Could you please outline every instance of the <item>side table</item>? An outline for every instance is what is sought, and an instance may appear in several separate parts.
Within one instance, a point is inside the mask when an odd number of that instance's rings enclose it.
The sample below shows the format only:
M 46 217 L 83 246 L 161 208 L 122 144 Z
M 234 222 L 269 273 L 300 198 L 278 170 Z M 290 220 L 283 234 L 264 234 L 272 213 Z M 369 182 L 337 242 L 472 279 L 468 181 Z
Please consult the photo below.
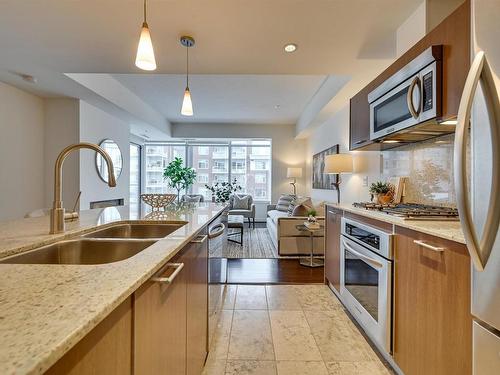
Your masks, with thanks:
M 303 232 L 308 232 L 310 237 L 311 246 L 310 255 L 307 257 L 300 257 L 300 264 L 304 266 L 311 267 L 319 267 L 324 266 L 324 259 L 318 258 L 313 256 L 314 244 L 314 233 L 325 228 L 322 224 L 318 229 L 311 229 L 307 227 L 303 224 L 296 225 L 296 230 Z

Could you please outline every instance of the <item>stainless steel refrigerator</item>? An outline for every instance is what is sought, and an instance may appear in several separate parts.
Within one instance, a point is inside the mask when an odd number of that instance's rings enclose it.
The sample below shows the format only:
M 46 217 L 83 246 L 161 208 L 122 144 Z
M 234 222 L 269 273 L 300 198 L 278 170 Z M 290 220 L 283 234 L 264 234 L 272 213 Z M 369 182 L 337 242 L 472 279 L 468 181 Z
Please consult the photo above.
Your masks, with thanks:
M 461 100 L 455 142 L 455 186 L 462 229 L 465 236 L 472 263 L 471 310 L 473 317 L 473 375 L 500 375 L 500 233 L 499 229 L 500 215 L 500 25 L 500 0 L 472 0 L 472 63 Z

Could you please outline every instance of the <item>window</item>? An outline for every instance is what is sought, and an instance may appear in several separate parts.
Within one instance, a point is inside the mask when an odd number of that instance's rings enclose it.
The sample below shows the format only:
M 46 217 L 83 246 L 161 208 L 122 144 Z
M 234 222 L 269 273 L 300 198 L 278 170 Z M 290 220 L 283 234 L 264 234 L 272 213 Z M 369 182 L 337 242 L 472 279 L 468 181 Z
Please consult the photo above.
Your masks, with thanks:
M 268 161 L 266 160 L 251 160 L 251 170 L 260 171 L 268 170 Z
M 202 194 L 206 200 L 211 200 L 212 193 L 205 187 L 216 183 L 227 182 L 235 179 L 242 188 L 242 192 L 250 194 L 257 200 L 269 200 L 271 196 L 271 149 L 272 145 L 270 140 L 247 140 L 243 139 L 234 141 L 226 140 L 219 140 L 215 143 L 191 143 L 187 142 L 146 144 L 144 149 L 145 161 L 144 182 L 145 192 L 152 193 L 164 193 L 171 192 L 163 178 L 163 170 L 174 157 L 181 157 L 187 165 L 193 167 L 197 172 L 197 180 L 190 189 L 189 194 Z
M 204 174 L 198 173 L 197 176 L 197 182 L 200 183 L 208 183 L 208 174 Z
M 263 188 L 256 188 L 255 191 L 255 198 L 258 199 L 264 199 L 268 197 L 267 194 L 267 189 Z
M 130 145 L 130 192 L 129 205 L 138 205 L 140 201 L 141 185 L 141 146 L 132 142 Z
M 227 146 L 224 146 L 220 147 L 214 147 L 213 152 L 213 158 L 217 158 L 228 159 L 228 148 Z
M 245 160 L 238 160 L 236 161 L 232 161 L 231 165 L 231 172 L 234 173 L 245 173 L 246 171 L 246 164 Z
M 203 159 L 198 161 L 198 169 L 208 169 L 209 167 L 209 165 L 208 160 Z
M 144 183 L 145 193 L 175 193 L 174 189 L 169 188 L 167 183 L 163 177 L 163 172 L 167 165 L 176 157 L 182 158 L 185 163 L 186 148 L 186 144 L 178 144 L 172 143 L 158 144 L 145 144 L 145 160 Z
M 266 177 L 268 177 L 264 174 L 255 174 L 255 183 L 258 184 L 265 184 L 266 182 Z
M 207 146 L 198 146 L 197 151 L 198 149 L 198 155 L 206 156 L 209 155 L 209 147 Z
M 212 169 L 214 173 L 218 173 L 227 172 L 227 165 L 228 161 L 226 160 L 214 160 Z
M 239 186 L 240 185 L 242 188 L 242 192 L 246 192 L 246 175 L 233 175 L 232 178 L 232 180 L 236 180 Z
M 219 182 L 219 183 L 224 182 L 228 182 L 228 175 L 224 174 L 214 174 L 213 179 L 213 181 L 214 183 Z

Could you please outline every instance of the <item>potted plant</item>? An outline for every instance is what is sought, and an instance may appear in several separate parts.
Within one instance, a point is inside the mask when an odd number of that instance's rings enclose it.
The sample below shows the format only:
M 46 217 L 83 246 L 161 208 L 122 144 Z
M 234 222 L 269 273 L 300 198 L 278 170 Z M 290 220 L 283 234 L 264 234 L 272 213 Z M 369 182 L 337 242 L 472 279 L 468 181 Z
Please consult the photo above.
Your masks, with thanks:
M 391 202 L 393 198 L 394 188 L 389 182 L 378 181 L 371 184 L 369 191 L 372 195 L 372 200 L 374 199 L 376 204 L 387 204 Z
M 192 168 L 183 166 L 183 162 L 182 158 L 176 157 L 164 170 L 163 176 L 166 181 L 167 179 L 168 186 L 177 190 L 177 200 L 180 201 L 180 194 L 181 190 L 186 190 L 195 182 L 196 178 L 196 171 Z
M 216 182 L 213 186 L 205 185 L 207 189 L 212 192 L 212 200 L 218 203 L 225 203 L 229 201 L 231 195 L 237 191 L 241 190 L 242 188 L 238 183 L 236 179 L 232 180 L 234 181 L 228 182 Z

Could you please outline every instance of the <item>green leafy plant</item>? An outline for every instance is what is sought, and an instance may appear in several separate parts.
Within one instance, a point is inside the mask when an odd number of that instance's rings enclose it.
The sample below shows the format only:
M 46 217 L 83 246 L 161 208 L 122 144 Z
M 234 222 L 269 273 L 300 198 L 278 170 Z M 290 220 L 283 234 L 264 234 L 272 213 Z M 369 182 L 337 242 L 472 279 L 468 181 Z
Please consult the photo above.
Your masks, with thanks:
M 391 184 L 387 182 L 378 181 L 373 183 L 372 183 L 370 187 L 369 192 L 373 194 L 386 194 L 390 192 L 391 192 L 392 188 Z
M 205 185 L 207 189 L 212 192 L 212 196 L 215 200 L 215 202 L 220 203 L 224 203 L 229 201 L 231 195 L 237 191 L 241 190 L 242 188 L 238 183 L 236 179 L 232 180 L 234 181 L 228 182 L 221 182 L 223 183 L 216 182 L 213 186 Z
M 192 168 L 183 166 L 183 162 L 182 158 L 177 157 L 164 169 L 163 176 L 166 181 L 167 179 L 168 186 L 177 190 L 177 196 L 178 202 L 180 199 L 180 194 L 181 190 L 185 190 L 189 188 L 196 180 L 196 171 Z
M 317 213 L 318 212 L 314 209 L 311 209 L 307 211 L 307 215 L 310 216 L 316 217 Z

